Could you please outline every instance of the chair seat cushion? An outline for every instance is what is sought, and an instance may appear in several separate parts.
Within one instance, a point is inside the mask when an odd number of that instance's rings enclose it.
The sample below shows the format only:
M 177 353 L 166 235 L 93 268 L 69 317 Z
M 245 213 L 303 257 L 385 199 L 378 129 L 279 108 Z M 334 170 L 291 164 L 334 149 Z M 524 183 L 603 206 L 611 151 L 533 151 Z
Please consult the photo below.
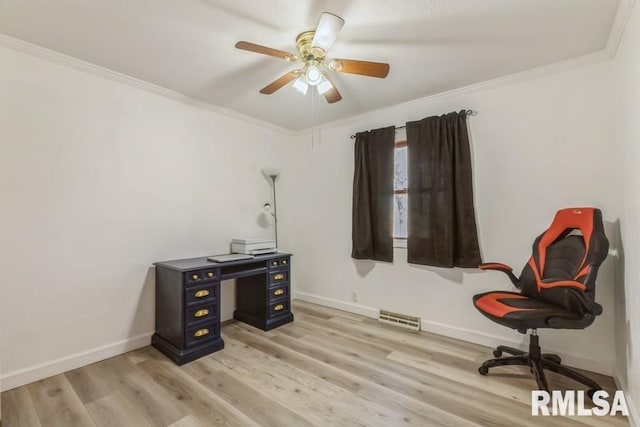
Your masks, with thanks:
M 560 318 L 563 319 L 581 321 L 581 316 L 575 313 L 538 299 L 530 298 L 519 293 L 502 291 L 493 291 L 480 294 L 474 296 L 474 305 L 481 313 L 493 321 L 513 329 L 522 330 L 537 328 L 554 328 L 548 320 Z

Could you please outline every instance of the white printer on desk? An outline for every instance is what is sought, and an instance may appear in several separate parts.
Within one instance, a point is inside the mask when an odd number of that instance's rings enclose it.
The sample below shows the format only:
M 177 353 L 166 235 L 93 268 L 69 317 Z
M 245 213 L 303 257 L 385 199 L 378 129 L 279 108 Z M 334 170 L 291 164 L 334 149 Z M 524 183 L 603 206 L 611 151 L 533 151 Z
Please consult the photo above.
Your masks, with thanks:
M 277 252 L 277 248 L 274 240 L 258 239 L 232 239 L 231 248 L 231 252 L 236 253 L 254 255 L 273 253 Z

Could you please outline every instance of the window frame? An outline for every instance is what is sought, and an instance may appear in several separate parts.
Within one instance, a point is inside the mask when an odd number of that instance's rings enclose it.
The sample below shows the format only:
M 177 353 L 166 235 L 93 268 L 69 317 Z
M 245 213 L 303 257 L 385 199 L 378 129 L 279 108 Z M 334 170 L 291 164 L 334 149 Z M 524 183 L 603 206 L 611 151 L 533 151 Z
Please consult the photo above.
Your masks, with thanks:
M 401 237 L 395 236 L 395 230 L 392 230 L 393 244 L 394 248 L 407 248 L 407 243 L 408 237 Z M 407 147 L 407 142 L 406 138 L 395 139 L 394 148 L 394 156 L 397 148 Z M 408 199 L 408 180 L 407 183 L 407 187 L 396 190 L 394 187 L 394 196 L 400 194 L 406 194 Z M 394 223 L 395 221 L 395 217 L 396 213 L 394 208 Z

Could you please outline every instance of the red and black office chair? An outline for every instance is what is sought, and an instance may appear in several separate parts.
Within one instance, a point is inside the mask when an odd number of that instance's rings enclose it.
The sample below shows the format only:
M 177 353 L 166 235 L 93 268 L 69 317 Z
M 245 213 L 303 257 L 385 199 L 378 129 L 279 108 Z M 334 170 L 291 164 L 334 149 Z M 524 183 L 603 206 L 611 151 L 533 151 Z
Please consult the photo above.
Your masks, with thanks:
M 583 329 L 592 324 L 596 317 L 602 313 L 602 307 L 595 302 L 595 282 L 598 269 L 608 254 L 608 241 L 604 232 L 601 210 L 593 208 L 567 208 L 557 212 L 550 227 L 534 241 L 532 255 L 519 278 L 514 275 L 510 266 L 497 263 L 483 263 L 478 268 L 485 270 L 497 270 L 505 273 L 520 292 L 493 291 L 474 296 L 474 305 L 484 315 L 495 322 L 525 334 L 531 329 L 529 353 L 506 346 L 498 346 L 493 353 L 496 358 L 485 361 L 479 368 L 480 374 L 487 375 L 489 369 L 497 366 L 512 365 L 529 366 L 536 379 L 539 390 L 549 390 L 543 369 L 555 372 L 587 385 L 590 398 L 600 388 L 598 384 L 581 374 L 561 364 L 561 359 L 556 355 L 541 353 L 537 332 L 537 328 L 572 329 Z M 504 352 L 513 356 L 501 357 Z M 576 231 L 580 231 L 581 235 L 576 235 Z

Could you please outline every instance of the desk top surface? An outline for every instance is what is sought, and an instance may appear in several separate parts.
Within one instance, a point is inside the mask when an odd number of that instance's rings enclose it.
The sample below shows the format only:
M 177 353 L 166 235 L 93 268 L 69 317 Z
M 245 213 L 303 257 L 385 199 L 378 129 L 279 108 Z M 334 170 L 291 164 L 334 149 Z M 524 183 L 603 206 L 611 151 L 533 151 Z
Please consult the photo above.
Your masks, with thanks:
M 290 253 L 273 253 L 261 255 L 257 255 L 252 258 L 234 261 L 222 262 L 207 261 L 207 257 L 189 258 L 187 259 L 173 260 L 153 263 L 153 265 L 167 268 L 183 272 L 199 269 L 214 268 L 231 266 L 235 266 L 269 260 L 274 258 L 285 257 L 291 257 Z

